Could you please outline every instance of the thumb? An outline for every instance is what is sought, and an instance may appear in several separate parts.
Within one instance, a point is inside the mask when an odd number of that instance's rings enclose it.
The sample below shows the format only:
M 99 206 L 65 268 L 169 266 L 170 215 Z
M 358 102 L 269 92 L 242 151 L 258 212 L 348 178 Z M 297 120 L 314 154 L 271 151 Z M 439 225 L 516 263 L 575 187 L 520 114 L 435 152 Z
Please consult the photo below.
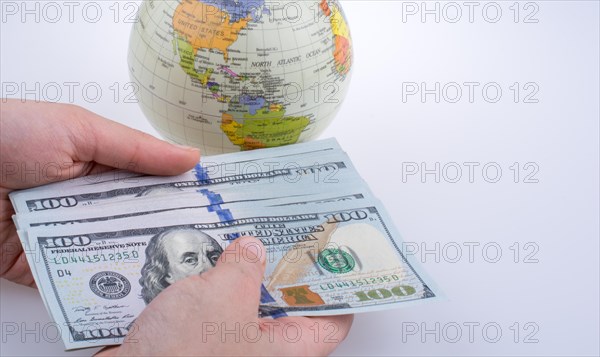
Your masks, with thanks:
M 80 136 L 83 140 L 75 139 L 74 144 L 75 155 L 82 161 L 93 161 L 108 166 L 155 175 L 170 175 L 179 174 L 192 168 L 199 160 L 200 151 L 195 148 L 174 145 L 158 139 L 150 135 L 107 119 L 82 108 L 77 118 L 87 132 Z
M 261 241 L 253 237 L 242 237 L 235 240 L 223 251 L 217 264 L 214 268 L 205 273 L 205 278 L 213 284 L 223 294 L 229 295 L 226 301 L 239 302 L 239 304 L 233 305 L 237 315 L 248 318 L 257 318 L 258 308 L 260 302 L 261 290 L 261 286 L 264 276 L 266 260 L 266 251 Z

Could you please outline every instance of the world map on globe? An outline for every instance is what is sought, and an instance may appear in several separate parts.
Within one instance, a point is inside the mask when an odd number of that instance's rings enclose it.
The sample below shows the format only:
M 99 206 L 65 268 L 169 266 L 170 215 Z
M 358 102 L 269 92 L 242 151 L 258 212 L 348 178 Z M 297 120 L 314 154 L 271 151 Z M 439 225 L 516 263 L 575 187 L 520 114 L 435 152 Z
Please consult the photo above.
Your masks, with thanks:
M 341 7 L 336 0 L 301 1 L 237 0 L 183 0 L 161 1 L 145 0 L 139 11 L 138 20 L 131 32 L 128 59 L 130 76 L 139 87 L 137 95 L 142 111 L 156 130 L 168 140 L 177 143 L 199 147 L 205 155 L 286 145 L 310 140 L 318 136 L 331 122 L 348 90 L 352 63 L 352 42 L 349 29 Z

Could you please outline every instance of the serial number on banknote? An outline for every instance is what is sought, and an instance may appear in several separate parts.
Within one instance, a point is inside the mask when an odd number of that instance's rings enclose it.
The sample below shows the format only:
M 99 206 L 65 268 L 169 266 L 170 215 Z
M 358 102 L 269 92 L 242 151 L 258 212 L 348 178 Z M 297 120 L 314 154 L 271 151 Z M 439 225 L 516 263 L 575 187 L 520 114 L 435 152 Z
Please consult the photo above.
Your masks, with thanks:
M 386 282 L 398 281 L 402 278 L 395 274 L 386 275 L 375 277 L 366 278 L 344 281 L 339 281 L 332 283 L 327 283 L 318 285 L 324 291 L 329 290 L 333 290 L 337 288 L 341 288 L 358 287 L 366 285 L 378 284 Z
M 100 262 L 109 262 L 126 261 L 132 259 L 136 259 L 136 262 L 139 257 L 139 252 L 134 250 L 130 252 L 126 251 L 121 252 L 104 254 L 104 253 L 97 254 L 91 255 L 72 255 L 68 256 L 54 257 L 49 259 L 52 263 L 56 265 L 67 264 L 77 264 L 82 263 L 86 264 L 90 263 L 92 264 Z

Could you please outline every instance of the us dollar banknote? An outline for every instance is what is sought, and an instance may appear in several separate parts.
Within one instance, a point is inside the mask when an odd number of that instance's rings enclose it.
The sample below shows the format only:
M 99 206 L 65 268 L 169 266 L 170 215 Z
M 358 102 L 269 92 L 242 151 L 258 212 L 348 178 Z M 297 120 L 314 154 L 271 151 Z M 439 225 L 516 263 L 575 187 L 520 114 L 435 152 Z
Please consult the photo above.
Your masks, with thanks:
M 186 271 L 190 274 L 201 274 L 214 266 L 224 248 L 232 241 L 243 235 L 255 236 L 266 246 L 267 265 L 258 315 L 275 317 L 294 315 L 310 316 L 353 313 L 389 308 L 402 303 L 426 300 L 436 296 L 429 280 L 414 262 L 403 255 L 398 245 L 400 238 L 379 202 L 358 200 L 348 204 L 306 204 L 301 206 L 240 211 L 227 217 L 215 214 L 183 215 L 170 211 L 123 219 L 113 219 L 109 224 L 97 222 L 69 226 L 37 227 L 29 229 L 30 260 L 36 266 L 37 280 L 53 317 L 59 325 L 65 326 L 63 339 L 68 349 L 120 343 L 145 305 L 176 280 L 174 271 Z
M 227 154 L 205 158 L 192 170 L 182 175 L 167 177 L 128 175 L 116 176 L 114 180 L 107 179 L 106 174 L 71 180 L 70 184 L 60 183 L 48 185 L 39 188 L 14 192 L 9 195 L 16 213 L 78 210 L 98 204 L 112 204 L 123 200 L 177 193 L 199 191 L 204 188 L 218 186 L 220 190 L 226 187 L 235 187 L 240 191 L 249 190 L 252 185 L 255 190 L 266 189 L 268 183 L 270 191 L 277 185 L 282 190 L 296 189 L 310 190 L 320 187 L 347 184 L 359 177 L 346 154 L 340 150 L 334 139 L 321 142 L 316 142 L 283 147 L 275 153 L 270 149 L 268 154 L 260 151 L 248 153 L 249 155 Z
M 199 215 L 211 212 L 228 213 L 263 207 L 274 207 L 297 206 L 309 204 L 321 204 L 346 202 L 351 200 L 368 199 L 372 197 L 369 191 L 362 193 L 341 189 L 337 191 L 325 193 L 317 192 L 302 194 L 289 194 L 285 198 L 274 194 L 270 197 L 256 198 L 256 193 L 251 192 L 242 200 L 223 202 L 223 196 L 228 197 L 221 192 L 217 201 L 212 201 L 210 205 L 197 205 L 197 198 L 199 193 L 185 193 L 125 201 L 110 205 L 99 205 L 91 207 L 81 212 L 70 211 L 59 214 L 49 211 L 17 215 L 13 216 L 17 229 L 17 233 L 26 253 L 31 251 L 28 239 L 28 229 L 35 227 L 50 227 L 72 225 L 95 222 L 106 222 L 118 219 L 125 219 L 138 216 L 151 215 L 171 211 L 176 211 L 181 215 Z M 34 278 L 37 279 L 35 265 L 30 261 L 31 268 L 34 273 Z M 149 211 L 141 211 L 140 207 L 153 208 Z M 45 296 L 41 295 L 45 304 Z M 26 254 L 28 260 L 30 255 Z M 239 199 L 239 195 L 234 196 Z
M 97 222 L 148 215 L 169 211 L 177 211 L 184 215 L 189 214 L 196 214 L 204 212 L 233 211 L 245 210 L 258 207 L 275 207 L 294 206 L 310 204 L 322 204 L 372 198 L 370 191 L 363 191 L 365 187 L 352 187 L 348 189 L 341 187 L 326 191 L 317 190 L 304 192 L 290 192 L 284 193 L 272 190 L 273 186 L 269 186 L 270 190 L 259 198 L 255 191 L 219 190 L 219 194 L 213 193 L 209 200 L 202 192 L 189 192 L 127 200 L 123 200 L 109 205 L 105 204 L 94 205 L 80 211 L 69 211 L 58 213 L 54 211 L 46 211 L 14 215 L 13 219 L 18 230 L 24 232 L 31 227 L 44 226 L 61 226 L 82 223 Z

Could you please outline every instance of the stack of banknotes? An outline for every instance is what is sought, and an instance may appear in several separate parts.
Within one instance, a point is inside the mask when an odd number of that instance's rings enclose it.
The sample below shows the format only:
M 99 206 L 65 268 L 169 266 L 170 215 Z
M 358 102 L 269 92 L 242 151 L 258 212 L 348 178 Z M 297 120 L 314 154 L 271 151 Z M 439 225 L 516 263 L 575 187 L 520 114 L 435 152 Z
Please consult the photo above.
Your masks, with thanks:
M 93 347 L 121 343 L 135 319 L 152 299 L 174 282 L 192 274 L 201 274 L 215 265 L 223 249 L 236 238 L 246 235 L 254 236 L 261 240 L 267 251 L 267 262 L 258 314 L 263 317 L 333 315 L 386 309 L 410 302 L 429 300 L 436 296 L 430 281 L 416 263 L 402 254 L 400 236 L 381 203 L 375 199 L 347 156 L 333 138 L 283 147 L 205 157 L 194 169 L 181 175 L 168 177 L 150 176 L 123 171 L 114 171 L 15 192 L 10 195 L 16 214 L 13 218 L 39 290 L 49 312 L 62 332 L 66 349 Z

